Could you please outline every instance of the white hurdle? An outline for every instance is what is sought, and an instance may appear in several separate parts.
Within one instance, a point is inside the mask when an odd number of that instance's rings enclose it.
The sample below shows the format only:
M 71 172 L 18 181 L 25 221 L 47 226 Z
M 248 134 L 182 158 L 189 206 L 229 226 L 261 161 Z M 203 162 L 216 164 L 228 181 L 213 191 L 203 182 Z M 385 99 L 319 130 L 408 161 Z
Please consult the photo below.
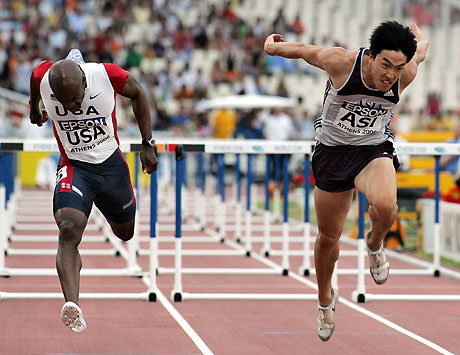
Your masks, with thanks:
M 305 299 L 312 300 L 317 298 L 316 294 L 301 294 L 297 295 L 287 294 L 246 294 L 218 293 L 192 293 L 184 291 L 182 284 L 182 274 L 198 272 L 202 274 L 230 274 L 234 273 L 243 274 L 275 274 L 287 276 L 289 266 L 287 256 L 289 229 L 285 220 L 283 237 L 284 249 L 286 253 L 282 267 L 254 269 L 236 268 L 228 268 L 186 269 L 182 268 L 182 256 L 185 255 L 182 249 L 181 220 L 181 187 L 184 172 L 183 163 L 184 148 L 186 145 L 175 145 L 176 159 L 176 215 L 175 250 L 174 286 L 171 292 L 171 299 L 177 302 L 187 299 L 276 299 L 280 300 Z M 235 151 L 248 154 L 248 167 L 247 176 L 248 182 L 246 191 L 247 197 L 245 247 L 237 246 L 236 250 L 241 256 L 243 251 L 246 256 L 251 256 L 252 249 L 251 238 L 252 215 L 251 211 L 252 155 L 254 152 L 251 148 L 251 142 L 243 141 L 245 142 L 220 142 L 214 145 L 210 143 L 205 144 L 205 151 L 218 154 L 223 153 L 230 153 Z M 293 151 L 310 152 L 310 145 L 306 145 L 301 143 L 283 142 L 283 153 L 290 153 Z M 279 147 L 271 142 L 264 142 L 262 152 L 267 153 L 267 151 L 274 153 Z M 218 178 L 219 193 L 224 193 L 224 189 L 222 185 L 223 180 L 221 174 Z M 287 196 L 288 190 L 288 183 L 285 182 L 285 193 Z M 216 239 L 222 242 L 222 234 L 218 234 Z M 229 255 L 235 255 L 234 251 L 230 251 Z M 285 181 L 289 180 L 288 179 L 286 170 Z M 222 254 L 211 253 L 211 255 L 220 255 Z M 287 158 L 285 166 L 287 170 Z M 161 274 L 161 268 L 159 268 Z
M 440 193 L 440 163 L 439 165 L 440 156 L 444 154 L 452 154 L 457 155 L 460 150 L 459 144 L 440 143 L 442 144 L 413 143 L 409 144 L 405 144 L 397 144 L 396 147 L 399 153 L 417 155 L 433 155 L 435 158 L 435 224 L 433 230 L 433 234 L 434 252 L 432 264 L 420 270 L 408 269 L 400 269 L 394 270 L 390 269 L 390 275 L 431 275 L 435 277 L 440 277 L 442 269 L 440 265 L 440 222 L 439 215 Z M 365 292 L 365 288 L 363 272 L 364 264 L 364 250 L 365 246 L 364 237 L 364 198 L 360 198 L 360 202 L 359 217 L 360 215 L 358 249 L 359 253 L 358 258 L 358 270 L 357 289 L 352 292 L 352 299 L 356 302 L 362 303 L 371 300 L 382 300 L 386 301 L 391 300 L 412 300 L 417 301 L 421 300 L 432 301 L 447 301 L 460 300 L 460 295 L 437 295 L 433 294 L 425 295 L 416 294 L 412 295 L 390 294 L 369 294 Z M 411 262 L 413 258 L 403 257 L 399 257 L 406 262 Z M 395 257 L 395 254 L 388 250 L 386 255 Z M 460 280 L 460 273 L 450 272 L 451 275 L 455 273 Z M 421 263 L 412 263 L 419 267 Z M 365 197 L 361 193 L 359 197 Z
M 182 227 L 180 219 L 178 227 L 176 215 L 176 225 L 175 248 L 173 252 L 168 250 L 160 251 L 155 244 L 158 240 L 158 232 L 162 228 L 157 225 L 150 227 L 151 235 L 150 241 L 152 242 L 148 251 L 151 263 L 149 267 L 151 278 L 157 273 L 169 272 L 158 265 L 158 255 L 169 255 L 174 253 L 176 261 L 175 269 L 169 270 L 175 274 L 175 282 L 172 297 L 176 301 L 185 299 L 187 297 L 200 298 L 200 295 L 194 295 L 183 290 L 181 275 L 191 273 L 232 273 L 287 274 L 289 266 L 289 255 L 297 255 L 289 251 L 289 241 L 285 238 L 289 233 L 290 227 L 282 226 L 283 235 L 281 239 L 283 246 L 283 262 L 281 268 L 264 269 L 256 270 L 238 270 L 224 269 L 220 270 L 193 268 L 188 269 L 182 268 L 181 257 L 187 254 L 191 255 L 198 252 L 182 250 L 183 242 L 179 231 Z M 200 151 L 213 154 L 233 153 L 246 154 L 250 157 L 254 154 L 289 154 L 298 153 L 310 155 L 312 142 L 236 141 L 211 141 L 200 142 L 180 140 L 176 142 L 172 141 L 167 144 L 174 148 L 178 146 L 185 151 Z M 350 255 L 359 254 L 357 269 L 339 269 L 335 274 L 343 274 L 358 275 L 358 285 L 354 295 L 355 301 L 360 302 L 367 300 L 390 299 L 400 300 L 411 299 L 411 295 L 371 295 L 365 293 L 364 280 L 368 270 L 364 270 L 364 241 L 359 240 L 357 250 L 348 252 L 344 251 L 341 255 Z M 440 155 L 449 154 L 457 154 L 460 150 L 460 144 L 397 144 L 396 147 L 401 154 L 434 155 L 437 159 L 437 189 L 439 189 L 439 179 L 438 164 Z M 439 218 L 439 210 L 437 210 L 437 226 L 434 230 L 435 252 L 433 263 L 421 270 L 406 269 L 391 270 L 391 275 L 432 275 L 437 276 L 444 274 L 451 276 L 448 271 L 440 266 L 439 241 L 441 232 Z M 250 194 L 251 182 L 248 177 L 247 197 L 246 231 L 244 247 L 236 248 L 236 251 L 226 251 L 227 255 L 251 255 L 253 238 L 252 214 L 250 208 Z M 304 241 L 304 249 L 298 254 L 303 254 L 305 259 L 301 269 L 304 275 L 315 275 L 315 270 L 310 267 L 309 259 L 311 255 L 310 246 L 311 241 L 309 220 L 306 216 L 303 226 L 304 235 L 300 238 Z M 48 142 L 29 142 L 21 144 L 23 151 L 43 151 L 55 146 Z M 437 300 L 457 300 L 458 295 L 447 295 L 441 297 L 437 295 L 413 295 L 415 301 L 422 298 Z M 0 250 L 4 245 L 8 231 L 4 232 L 6 223 L 2 223 L 0 242 Z M 153 294 L 156 286 L 153 281 L 151 290 L 141 293 L 144 299 L 146 294 Z M 210 238 L 220 242 L 223 234 L 213 234 Z M 2 151 L 8 148 L 8 142 L 0 142 Z M 82 269 L 82 275 L 92 274 L 91 270 Z M 100 270 L 94 271 L 93 275 L 105 275 Z M 56 274 L 55 270 L 44 272 L 45 275 Z M 127 257 L 131 253 L 124 251 L 122 256 Z M 38 275 L 40 271 L 36 270 L 29 275 Z M 5 213 L 0 213 L 0 218 L 5 219 Z M 182 195 L 176 190 L 176 199 Z M 0 266 L 0 271 L 4 272 L 6 268 Z M 203 294 L 203 298 L 210 297 L 209 294 Z M 2 294 L 3 299 L 7 298 L 8 294 Z M 7 274 L 4 276 L 14 276 L 14 274 Z M 219 298 L 219 294 L 211 296 Z M 230 296 L 222 295 L 223 299 Z M 151 238 L 154 232 L 156 238 Z M 106 275 L 113 275 L 110 271 Z M 192 145 L 194 149 L 188 150 Z M 211 250 L 210 255 L 215 255 Z M 389 251 L 388 256 L 393 256 Z M 280 295 L 280 300 L 285 296 Z M 250 168 L 247 175 L 250 176 Z M 180 214 L 182 208 L 178 208 Z M 238 231 L 237 226 L 234 231 Z M 305 212 L 307 215 L 308 207 Z

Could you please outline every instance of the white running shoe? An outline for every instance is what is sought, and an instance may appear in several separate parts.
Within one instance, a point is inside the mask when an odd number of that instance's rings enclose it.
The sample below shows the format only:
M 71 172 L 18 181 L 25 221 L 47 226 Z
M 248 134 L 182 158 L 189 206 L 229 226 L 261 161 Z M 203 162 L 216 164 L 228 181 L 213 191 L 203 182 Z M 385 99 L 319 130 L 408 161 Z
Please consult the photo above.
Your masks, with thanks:
M 319 305 L 319 315 L 317 320 L 318 330 L 318 335 L 322 341 L 326 341 L 330 339 L 333 333 L 335 328 L 335 324 L 334 319 L 335 309 L 339 296 L 338 291 L 332 288 L 332 299 L 329 305 L 326 307 Z
M 375 251 L 370 250 L 367 245 L 367 252 L 369 257 L 370 271 L 372 277 L 375 283 L 380 285 L 384 283 L 388 279 L 389 273 L 389 263 L 387 259 L 382 245 L 380 245 L 379 249 Z
M 64 304 L 61 310 L 61 320 L 65 326 L 71 328 L 74 332 L 78 333 L 82 333 L 86 328 L 86 323 L 83 317 L 81 308 L 75 303 L 69 301 Z
M 85 64 L 82 54 L 80 50 L 76 48 L 75 48 L 70 51 L 65 59 L 69 59 L 79 64 Z

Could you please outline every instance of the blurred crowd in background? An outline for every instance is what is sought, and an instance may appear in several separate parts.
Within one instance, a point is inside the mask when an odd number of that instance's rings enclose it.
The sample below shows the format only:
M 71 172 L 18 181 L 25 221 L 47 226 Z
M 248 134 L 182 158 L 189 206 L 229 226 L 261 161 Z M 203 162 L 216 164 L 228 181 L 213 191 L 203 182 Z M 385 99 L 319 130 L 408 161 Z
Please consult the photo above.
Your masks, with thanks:
M 86 1 L 68 0 L 2 0 L 0 4 L 0 86 L 28 96 L 30 74 L 35 66 L 43 60 L 56 61 L 65 57 L 72 48 L 79 48 L 87 62 L 111 62 L 117 64 L 137 77 L 143 85 L 149 97 L 154 131 L 169 135 L 225 138 L 314 139 L 313 121 L 320 114 L 321 102 L 312 110 L 306 110 L 303 97 L 292 95 L 293 90 L 283 79 L 283 74 L 317 76 L 315 69 L 302 61 L 291 61 L 278 57 L 268 57 L 263 52 L 263 42 L 269 33 L 289 34 L 293 38 L 301 38 L 310 28 L 297 16 L 288 21 L 281 7 L 273 18 L 257 18 L 250 23 L 240 18 L 233 9 L 243 1 L 157 0 L 90 0 Z M 291 109 L 256 110 L 238 111 L 223 109 L 209 112 L 201 108 L 203 100 L 225 94 L 252 94 L 285 96 L 297 100 L 298 105 Z M 441 98 L 433 91 L 426 100 L 426 107 L 414 113 L 409 102 L 404 100 L 399 106 L 400 114 L 408 114 L 417 117 L 413 129 L 445 130 L 453 128 L 457 123 L 460 111 L 441 112 Z M 0 129 L 1 136 L 27 136 L 28 119 L 12 108 L 7 116 L 8 125 Z M 119 96 L 118 118 L 120 135 L 137 136 L 138 130 L 127 102 Z M 428 1 L 428 7 L 409 2 L 406 13 L 424 24 L 430 24 L 437 9 L 438 1 Z M 316 44 L 345 46 L 347 44 L 327 37 L 313 40 Z M 273 85 L 265 85 L 274 74 L 281 78 Z M 50 124 L 41 135 L 52 136 Z M 315 89 L 322 93 L 325 82 Z

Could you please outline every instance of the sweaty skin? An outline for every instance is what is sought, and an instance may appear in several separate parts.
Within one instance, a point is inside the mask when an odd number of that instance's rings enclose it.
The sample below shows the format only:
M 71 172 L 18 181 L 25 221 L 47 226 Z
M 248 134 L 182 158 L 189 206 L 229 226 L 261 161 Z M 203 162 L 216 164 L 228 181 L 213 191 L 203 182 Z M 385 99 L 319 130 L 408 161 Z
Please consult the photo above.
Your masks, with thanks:
M 51 88 L 57 100 L 69 111 L 74 112 L 80 108 L 84 97 L 84 90 L 86 87 L 86 77 L 79 65 L 71 60 L 62 60 L 57 62 L 50 68 L 49 75 L 49 80 Z

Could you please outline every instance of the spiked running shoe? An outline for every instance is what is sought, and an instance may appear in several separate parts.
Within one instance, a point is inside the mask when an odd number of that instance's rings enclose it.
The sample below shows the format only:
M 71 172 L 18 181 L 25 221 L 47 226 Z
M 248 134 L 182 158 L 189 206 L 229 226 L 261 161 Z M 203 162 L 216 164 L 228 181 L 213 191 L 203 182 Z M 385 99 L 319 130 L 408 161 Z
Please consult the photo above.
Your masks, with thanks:
M 381 244 L 378 250 L 372 251 L 367 245 L 367 252 L 369 257 L 370 271 L 372 277 L 375 283 L 380 285 L 384 283 L 388 279 L 389 273 L 389 263 L 387 259 L 382 245 Z M 370 231 L 367 236 L 369 239 Z
M 71 328 L 74 332 L 78 333 L 82 333 L 86 328 L 86 323 L 83 317 L 81 308 L 73 302 L 66 302 L 63 306 L 61 312 L 61 320 L 65 326 Z
M 339 296 L 338 291 L 332 288 L 332 299 L 329 305 L 325 307 L 320 305 L 319 306 L 319 315 L 317 320 L 318 330 L 318 335 L 322 341 L 326 341 L 330 339 L 333 333 L 335 328 L 335 324 L 334 319 L 335 309 Z

